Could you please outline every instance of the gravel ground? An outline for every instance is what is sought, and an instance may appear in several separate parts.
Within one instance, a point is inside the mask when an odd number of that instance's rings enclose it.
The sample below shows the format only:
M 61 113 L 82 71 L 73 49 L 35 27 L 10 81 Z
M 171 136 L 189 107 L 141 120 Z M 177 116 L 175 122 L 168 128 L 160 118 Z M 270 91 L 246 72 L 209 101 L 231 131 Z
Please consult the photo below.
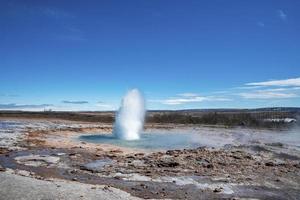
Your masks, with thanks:
M 264 199 L 297 199 L 300 194 L 300 185 L 299 132 L 295 131 L 288 133 L 280 131 L 274 132 L 270 130 L 208 127 L 191 127 L 173 126 L 176 130 L 180 129 L 198 134 L 196 139 L 203 141 L 209 147 L 203 148 L 151 151 L 121 148 L 113 145 L 95 144 L 80 141 L 76 138 L 85 133 L 110 133 L 113 125 L 105 124 L 58 121 L 28 120 L 7 120 L 0 122 L 0 200 L 21 199 L 31 200 L 38 199 L 133 199 L 141 198 L 194 199 L 247 198 Z M 152 131 L 172 131 L 172 128 L 159 127 L 155 126 Z M 150 135 L 152 130 L 148 128 Z
M 40 180 L 33 178 L 14 174 L 9 171 L 0 173 L 0 199 L 3 200 L 42 200 L 40 199 L 47 200 L 72 200 L 76 199 L 89 200 L 115 200 L 124 199 L 129 200 L 140 199 L 130 195 L 130 194 L 115 188 L 99 185 L 93 185 L 80 183 L 72 181 L 58 180 L 53 180 L 49 181 L 45 180 Z

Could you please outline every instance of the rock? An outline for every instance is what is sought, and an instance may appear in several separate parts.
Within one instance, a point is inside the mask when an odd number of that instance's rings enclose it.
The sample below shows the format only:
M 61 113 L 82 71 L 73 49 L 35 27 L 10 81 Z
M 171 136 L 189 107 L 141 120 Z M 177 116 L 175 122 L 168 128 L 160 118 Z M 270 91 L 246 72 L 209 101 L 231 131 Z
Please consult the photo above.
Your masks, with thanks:
M 108 151 L 111 153 L 115 153 L 118 154 L 123 153 L 123 151 L 119 149 L 116 149 Z
M 282 160 L 278 159 L 273 160 L 275 161 L 269 161 L 264 164 L 267 166 L 283 166 L 287 164 Z
M 202 157 L 200 157 L 196 158 L 196 160 L 197 164 L 202 166 L 203 167 L 209 168 L 213 168 L 213 166 L 210 162 L 209 160 L 201 158 Z
M 23 156 L 15 157 L 15 160 L 20 164 L 26 165 L 29 166 L 36 166 L 34 167 L 43 166 L 47 166 L 51 164 L 55 164 L 59 162 L 60 160 L 60 158 L 55 156 L 41 155 L 29 155 L 27 156 Z
M 266 162 L 265 165 L 268 166 L 275 166 L 274 162 L 270 161 L 268 162 Z
M 135 160 L 130 163 L 135 167 L 144 167 L 148 165 L 144 165 L 146 164 L 142 161 L 140 160 Z
M 106 185 L 106 187 L 105 185 L 103 189 L 105 190 L 109 190 L 110 186 Z
M 113 161 L 110 159 L 100 159 L 102 160 L 97 160 L 80 166 L 80 169 L 83 170 L 92 171 L 90 172 L 97 173 L 102 171 L 102 170 L 105 166 L 106 165 L 111 164 Z
M 10 151 L 6 148 L 0 147 L 0 154 L 4 154 L 9 152 Z
M 73 174 L 77 173 L 77 170 L 75 169 L 71 170 L 70 169 L 69 173 Z
M 278 147 L 283 147 L 283 144 L 279 142 L 276 142 L 272 143 L 266 143 L 265 145 L 269 146 Z
M 215 167 L 211 164 L 209 164 L 205 167 L 210 168 L 212 168 Z
M 225 162 L 221 161 L 217 163 L 222 166 L 226 166 L 227 164 Z
M 237 155 L 232 155 L 230 156 L 236 159 L 241 159 L 241 157 Z
M 173 161 L 165 161 L 162 160 L 158 161 L 156 165 L 158 166 L 156 167 L 175 167 L 181 165 L 177 162 Z
M 16 170 L 15 173 L 19 175 L 29 177 L 31 174 L 29 171 L 21 170 Z
M 172 155 L 176 154 L 178 150 L 169 150 L 167 151 L 166 152 L 167 155 Z
M 137 156 L 144 156 L 146 154 L 142 153 L 137 153 L 133 155 Z
M 216 188 L 212 191 L 216 193 L 223 191 L 221 190 L 224 188 L 219 187 L 220 188 Z
M 0 172 L 2 172 L 6 171 L 6 169 L 0 165 Z
M 130 156 L 132 155 L 125 157 L 128 159 L 134 159 L 134 156 Z
M 294 167 L 299 168 L 300 168 L 300 163 L 297 163 L 293 165 Z

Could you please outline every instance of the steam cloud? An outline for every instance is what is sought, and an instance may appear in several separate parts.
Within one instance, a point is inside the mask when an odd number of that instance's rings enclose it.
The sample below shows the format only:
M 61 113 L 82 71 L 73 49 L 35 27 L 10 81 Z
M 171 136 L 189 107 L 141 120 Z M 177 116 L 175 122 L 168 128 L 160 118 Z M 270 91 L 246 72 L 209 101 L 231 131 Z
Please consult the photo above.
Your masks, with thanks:
M 145 113 L 145 102 L 143 96 L 140 92 L 140 91 L 136 89 L 132 89 L 125 95 L 122 101 L 121 106 L 117 114 L 114 128 L 113 133 L 115 136 L 121 139 L 128 140 L 136 140 L 140 138 L 140 132 L 142 131 L 144 123 Z

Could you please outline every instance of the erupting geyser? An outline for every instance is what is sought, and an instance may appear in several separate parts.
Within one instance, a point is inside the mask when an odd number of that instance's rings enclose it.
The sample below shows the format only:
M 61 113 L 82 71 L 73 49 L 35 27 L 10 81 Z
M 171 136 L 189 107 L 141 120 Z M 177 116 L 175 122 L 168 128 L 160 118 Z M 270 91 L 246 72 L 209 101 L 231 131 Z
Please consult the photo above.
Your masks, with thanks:
M 145 113 L 145 102 L 143 97 L 141 93 L 136 89 L 132 89 L 125 95 L 123 99 L 119 110 L 117 114 L 113 132 L 113 134 L 117 137 L 121 139 L 128 140 L 136 140 L 140 138 L 140 132 L 142 131 L 144 123 Z

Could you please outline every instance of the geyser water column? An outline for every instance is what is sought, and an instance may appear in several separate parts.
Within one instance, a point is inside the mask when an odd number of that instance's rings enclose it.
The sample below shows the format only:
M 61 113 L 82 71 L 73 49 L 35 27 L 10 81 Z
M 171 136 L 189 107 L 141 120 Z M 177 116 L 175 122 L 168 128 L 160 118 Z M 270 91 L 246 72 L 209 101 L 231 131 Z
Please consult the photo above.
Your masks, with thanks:
M 145 111 L 145 102 L 143 96 L 138 89 L 132 89 L 125 95 L 121 103 L 121 105 L 116 117 L 113 133 L 115 136 L 121 139 L 128 140 L 136 140 L 140 138 L 140 133 L 142 130 L 144 125 Z

